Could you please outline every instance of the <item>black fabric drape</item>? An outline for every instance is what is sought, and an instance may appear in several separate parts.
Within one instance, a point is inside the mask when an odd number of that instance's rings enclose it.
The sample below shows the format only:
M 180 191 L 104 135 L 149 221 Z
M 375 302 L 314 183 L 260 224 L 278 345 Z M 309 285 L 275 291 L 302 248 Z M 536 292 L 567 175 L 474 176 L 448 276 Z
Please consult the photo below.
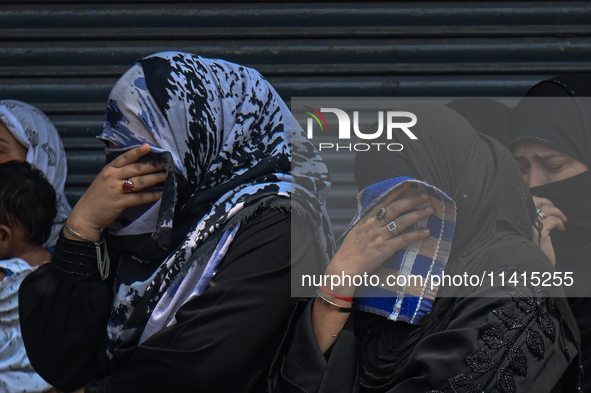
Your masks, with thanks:
M 28 352 L 41 376 L 64 392 L 79 388 L 89 380 L 90 392 L 265 392 L 268 370 L 285 330 L 296 299 L 290 297 L 291 271 L 291 213 L 281 208 L 262 209 L 249 219 L 238 233 L 209 288 L 204 294 L 186 303 L 176 314 L 177 323 L 155 334 L 140 346 L 116 352 L 113 359 L 107 359 L 105 327 L 110 310 L 110 287 L 98 277 L 94 247 L 88 248 L 85 243 L 61 239 L 53 261 L 34 272 L 22 284 L 20 294 L 20 314 Z M 320 252 L 309 228 L 297 234 L 299 254 L 295 255 L 294 267 L 301 261 L 319 257 Z M 73 252 L 88 254 L 87 267 L 56 259 L 65 258 Z M 76 263 L 86 262 L 77 257 Z
M 533 195 L 550 199 L 567 217 L 564 231 L 552 231 L 551 237 L 556 257 L 556 271 L 570 272 L 574 278 L 574 286 L 565 288 L 566 294 L 570 296 L 568 300 L 581 333 L 582 360 L 584 371 L 583 387 L 584 391 L 591 391 L 591 288 L 588 281 L 591 277 L 591 211 L 588 198 L 591 193 L 591 170 L 570 178 L 530 189 Z
M 510 136 L 509 121 L 511 110 L 509 107 L 501 102 L 491 98 L 479 97 L 471 97 L 469 98 L 463 98 L 452 101 L 446 105 L 461 115 L 473 126 L 475 130 L 496 139 L 504 145 L 508 146 Z
M 591 193 L 591 171 L 587 171 L 578 175 L 556 182 L 536 187 L 530 189 L 532 195 L 549 199 L 567 216 L 568 220 L 564 223 L 565 231 L 552 231 L 551 237 L 556 256 L 556 270 L 561 271 L 574 272 L 575 284 L 571 287 L 565 288 L 567 295 L 575 297 L 591 297 L 591 288 L 583 277 L 591 278 L 591 210 L 588 206 Z

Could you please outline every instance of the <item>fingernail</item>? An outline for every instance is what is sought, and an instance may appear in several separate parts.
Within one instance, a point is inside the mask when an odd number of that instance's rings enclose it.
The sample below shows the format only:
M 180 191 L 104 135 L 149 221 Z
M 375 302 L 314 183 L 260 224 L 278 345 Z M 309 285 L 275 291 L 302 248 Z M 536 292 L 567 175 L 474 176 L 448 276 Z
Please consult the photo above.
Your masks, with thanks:
M 427 206 L 429 207 L 425 208 L 425 211 L 429 213 L 430 213 L 434 212 L 434 208 L 431 206 Z
M 428 198 L 428 194 L 427 193 L 423 193 L 420 195 L 422 199 L 426 199 Z
M 430 232 L 430 230 L 428 229 L 426 229 L 424 230 L 423 231 L 424 234 L 429 234 Z

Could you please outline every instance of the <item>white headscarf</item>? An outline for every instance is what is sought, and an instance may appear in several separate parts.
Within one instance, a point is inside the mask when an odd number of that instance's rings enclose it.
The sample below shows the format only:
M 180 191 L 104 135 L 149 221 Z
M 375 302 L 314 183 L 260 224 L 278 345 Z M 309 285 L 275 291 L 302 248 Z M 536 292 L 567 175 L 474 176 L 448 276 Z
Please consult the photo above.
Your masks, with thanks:
M 49 247 L 54 246 L 64 222 L 72 209 L 64 195 L 64 189 L 67 173 L 66 155 L 60 138 L 56 129 L 48 117 L 36 107 L 17 100 L 1 100 L 0 105 L 0 122 L 10 131 L 17 141 L 27 149 L 26 161 L 33 165 L 44 173 L 47 179 L 53 186 L 56 192 L 58 213 L 55 219 L 51 234 L 44 246 Z

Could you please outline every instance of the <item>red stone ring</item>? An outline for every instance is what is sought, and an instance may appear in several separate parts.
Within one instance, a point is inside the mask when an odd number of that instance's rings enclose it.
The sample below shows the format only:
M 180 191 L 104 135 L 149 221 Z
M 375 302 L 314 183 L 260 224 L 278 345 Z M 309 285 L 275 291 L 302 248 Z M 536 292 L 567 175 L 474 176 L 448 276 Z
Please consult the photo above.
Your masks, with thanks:
M 131 193 L 134 187 L 134 186 L 133 182 L 128 179 L 124 181 L 122 187 L 125 193 Z

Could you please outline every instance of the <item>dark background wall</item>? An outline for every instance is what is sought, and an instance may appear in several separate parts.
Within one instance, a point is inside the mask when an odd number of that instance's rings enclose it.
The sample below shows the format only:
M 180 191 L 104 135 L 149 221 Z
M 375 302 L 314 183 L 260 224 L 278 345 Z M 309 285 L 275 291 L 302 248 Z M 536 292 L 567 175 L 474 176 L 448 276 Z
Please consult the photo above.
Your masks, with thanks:
M 104 164 L 103 145 L 93 138 L 100 131 L 107 98 L 112 84 L 139 58 L 159 51 L 178 50 L 196 53 L 205 57 L 220 58 L 256 68 L 269 80 L 289 105 L 291 97 L 348 96 L 466 96 L 519 97 L 536 82 L 558 73 L 591 70 L 591 6 L 584 2 L 317 2 L 212 2 L 100 1 L 14 1 L 0 3 L 0 98 L 19 99 L 36 105 L 51 117 L 60 133 L 67 151 L 69 168 L 67 196 L 74 204 Z M 339 232 L 351 217 L 356 192 L 351 172 L 332 173 L 334 185 L 329 208 Z

